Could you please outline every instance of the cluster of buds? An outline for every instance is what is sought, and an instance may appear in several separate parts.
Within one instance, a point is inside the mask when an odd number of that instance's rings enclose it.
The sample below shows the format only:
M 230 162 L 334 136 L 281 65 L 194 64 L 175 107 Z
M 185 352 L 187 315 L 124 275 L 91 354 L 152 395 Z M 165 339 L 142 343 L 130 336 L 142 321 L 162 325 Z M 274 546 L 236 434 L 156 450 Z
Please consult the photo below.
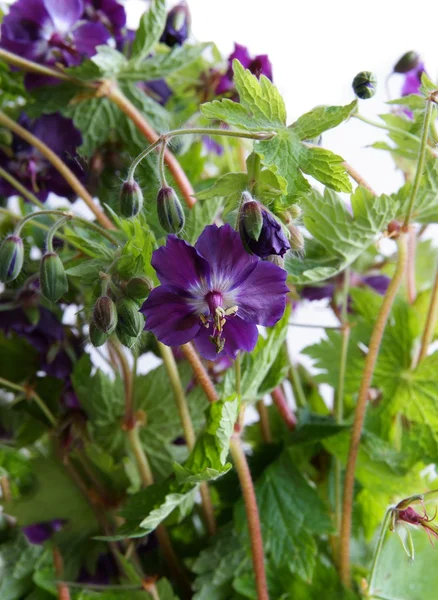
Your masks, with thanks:
M 102 346 L 113 332 L 123 345 L 132 348 L 143 331 L 145 322 L 144 317 L 139 311 L 139 309 L 149 294 L 152 288 L 152 283 L 148 278 L 139 276 L 132 278 L 122 286 L 109 290 L 110 277 L 105 274 L 101 274 L 103 282 L 102 293 L 96 301 L 93 310 L 89 329 L 90 341 L 96 347 Z

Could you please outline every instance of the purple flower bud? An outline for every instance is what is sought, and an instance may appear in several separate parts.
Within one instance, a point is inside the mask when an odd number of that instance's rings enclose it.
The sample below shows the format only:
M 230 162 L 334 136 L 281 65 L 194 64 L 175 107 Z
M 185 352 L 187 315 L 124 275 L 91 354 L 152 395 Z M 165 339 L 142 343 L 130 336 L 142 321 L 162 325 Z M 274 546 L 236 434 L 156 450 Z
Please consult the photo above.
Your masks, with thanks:
M 144 327 L 144 317 L 138 310 L 137 304 L 132 300 L 128 298 L 123 298 L 118 300 L 116 304 L 118 319 L 117 325 L 118 331 L 122 332 L 131 337 L 136 338 L 140 335 Z
M 243 244 L 248 251 L 262 258 L 266 258 L 272 255 L 278 255 L 282 257 L 291 247 L 283 230 L 283 226 L 271 212 L 267 210 L 265 206 L 257 201 L 252 199 L 248 193 L 244 191 L 239 217 L 239 230 Z M 258 233 L 260 215 L 262 219 L 262 225 Z M 245 205 L 250 203 L 248 210 Z
M 48 252 L 42 258 L 40 266 L 40 283 L 42 294 L 48 299 L 54 302 L 58 301 L 68 290 L 68 282 L 63 263 L 58 255 L 53 252 Z
M 363 99 L 369 99 L 375 95 L 376 91 L 377 79 L 370 71 L 364 71 L 357 74 L 353 80 L 352 86 L 355 94 L 358 98 Z
M 94 306 L 92 318 L 95 325 L 100 331 L 106 334 L 110 334 L 115 330 L 117 323 L 117 312 L 115 304 L 109 296 L 105 295 L 98 298 Z
M 159 221 L 162 228 L 168 233 L 178 234 L 183 229 L 185 222 L 184 212 L 178 197 L 173 188 L 169 187 L 161 187 L 157 197 L 157 212 Z
M 420 57 L 418 53 L 414 51 L 408 51 L 399 59 L 393 68 L 393 73 L 404 74 L 416 68 L 420 61 Z
M 123 217 L 128 218 L 133 218 L 143 209 L 143 193 L 138 183 L 134 180 L 128 180 L 123 183 L 120 192 L 120 212 Z
M 10 235 L 5 238 L 0 247 L 0 282 L 6 283 L 12 281 L 18 277 L 22 269 L 24 257 L 24 248 L 22 239 L 16 235 Z
M 190 26 L 190 13 L 186 2 L 185 1 L 178 4 L 168 13 L 165 28 L 161 37 L 160 41 L 170 47 L 174 47 L 176 45 L 182 45 L 187 38 L 188 38 Z
M 133 300 L 143 303 L 153 288 L 153 283 L 148 277 L 138 276 L 132 278 L 128 281 L 124 290 L 125 295 Z

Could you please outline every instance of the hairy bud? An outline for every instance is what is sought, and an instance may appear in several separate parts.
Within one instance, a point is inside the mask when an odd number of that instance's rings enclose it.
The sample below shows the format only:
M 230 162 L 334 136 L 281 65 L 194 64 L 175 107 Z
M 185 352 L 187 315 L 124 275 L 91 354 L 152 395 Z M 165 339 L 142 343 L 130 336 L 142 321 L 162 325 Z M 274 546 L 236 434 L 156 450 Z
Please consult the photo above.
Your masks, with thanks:
M 243 200 L 241 204 L 238 217 L 239 231 L 242 237 L 246 235 L 253 240 L 258 241 L 263 227 L 263 214 L 261 204 L 252 198 L 249 193 L 245 192 L 242 194 Z
M 157 198 L 157 208 L 158 218 L 161 226 L 166 232 L 176 234 L 184 228 L 185 220 L 184 212 L 178 197 L 173 188 L 169 187 L 162 187 L 159 191 Z
M 418 53 L 414 51 L 407 51 L 397 62 L 392 69 L 394 73 L 404 74 L 416 68 L 420 61 L 420 57 Z
M 40 266 L 40 283 L 42 294 L 49 300 L 56 303 L 68 290 L 68 282 L 64 267 L 60 258 L 55 252 L 47 252 L 42 258 Z
M 18 277 L 22 269 L 24 257 L 24 248 L 22 239 L 16 235 L 10 235 L 5 238 L 0 247 L 0 281 L 4 283 L 12 281 Z
M 118 300 L 116 305 L 118 318 L 117 327 L 119 331 L 131 337 L 137 338 L 143 330 L 145 321 L 144 316 L 139 312 L 136 302 L 128 298 L 123 298 Z
M 95 321 L 91 321 L 89 327 L 89 335 L 91 343 L 95 347 L 99 347 L 103 345 L 108 339 L 108 335 L 99 330 L 94 322 Z
M 302 254 L 304 250 L 305 242 L 304 237 L 300 229 L 292 224 L 288 226 L 288 229 L 290 236 L 289 240 L 290 242 L 291 249 L 298 254 Z
M 138 183 L 134 180 L 127 180 L 122 185 L 120 192 L 120 212 L 123 217 L 128 218 L 133 218 L 143 209 L 143 193 Z
M 140 276 L 136 276 L 131 278 L 127 283 L 124 292 L 127 297 L 132 299 L 141 304 L 146 299 L 153 288 L 153 282 L 147 277 Z
M 130 349 L 132 349 L 135 344 L 137 341 L 137 337 L 130 336 L 120 327 L 120 323 L 119 323 L 116 328 L 116 334 L 119 340 L 122 344 Z
M 102 332 L 106 334 L 110 334 L 115 330 L 117 323 L 117 312 L 115 304 L 109 296 L 103 295 L 98 298 L 94 306 L 93 311 L 92 319 L 96 327 Z
M 374 96 L 376 92 L 377 79 L 370 71 L 364 71 L 357 74 L 354 79 L 352 84 L 353 90 L 357 97 L 361 99 L 368 99 Z
M 289 212 L 292 219 L 295 220 L 299 219 L 301 217 L 302 211 L 301 207 L 297 204 L 292 204 L 289 208 Z

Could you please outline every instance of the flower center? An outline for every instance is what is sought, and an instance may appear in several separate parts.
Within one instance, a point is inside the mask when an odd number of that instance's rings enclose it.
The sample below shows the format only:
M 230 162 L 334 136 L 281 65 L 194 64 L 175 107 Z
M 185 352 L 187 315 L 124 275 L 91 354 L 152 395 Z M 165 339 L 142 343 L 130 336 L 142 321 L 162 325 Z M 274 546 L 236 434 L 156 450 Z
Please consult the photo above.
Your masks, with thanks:
M 238 310 L 238 306 L 234 306 L 224 309 L 222 305 L 224 300 L 222 293 L 217 291 L 211 291 L 206 294 L 205 298 L 209 311 L 209 315 L 207 316 L 201 314 L 200 319 L 203 325 L 208 329 L 212 326 L 212 335 L 209 336 L 211 341 L 216 347 L 216 352 L 220 353 L 224 348 L 226 340 L 223 336 L 223 330 L 228 318 L 235 316 Z
M 58 48 L 67 52 L 74 56 L 78 54 L 73 42 L 67 39 L 64 39 L 59 33 L 55 32 L 52 35 L 49 41 L 49 45 L 55 48 Z

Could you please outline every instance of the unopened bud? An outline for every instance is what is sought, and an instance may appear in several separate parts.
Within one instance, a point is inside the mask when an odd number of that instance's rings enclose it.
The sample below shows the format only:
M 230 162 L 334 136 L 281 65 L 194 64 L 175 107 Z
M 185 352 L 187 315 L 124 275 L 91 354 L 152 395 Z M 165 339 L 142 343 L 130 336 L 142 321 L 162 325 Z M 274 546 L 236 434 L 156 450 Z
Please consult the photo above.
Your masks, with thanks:
M 376 92 L 377 79 L 370 71 L 364 71 L 357 74 L 354 79 L 352 84 L 353 90 L 357 97 L 361 99 L 368 99 L 374 96 Z
M 115 304 L 109 296 L 103 295 L 98 298 L 94 306 L 92 319 L 95 325 L 100 331 L 106 334 L 112 333 L 116 327 L 117 323 L 117 312 Z
M 301 207 L 297 204 L 292 204 L 289 208 L 289 212 L 292 219 L 295 220 L 299 219 L 301 217 L 302 213 L 302 211 Z
M 68 290 L 68 282 L 63 263 L 58 255 L 53 252 L 47 252 L 42 258 L 40 266 L 40 283 L 42 294 L 49 300 L 55 302 L 65 294 Z
M 184 212 L 178 197 L 173 188 L 169 187 L 161 187 L 157 197 L 157 208 L 158 218 L 161 226 L 166 232 L 176 234 L 180 232 L 184 226 L 185 222 Z
M 137 337 L 130 336 L 120 327 L 119 323 L 116 328 L 116 334 L 119 340 L 122 344 L 130 349 L 134 346 L 137 340 Z
M 247 236 L 253 240 L 258 241 L 263 227 L 263 213 L 261 204 L 252 198 L 249 193 L 245 192 L 242 195 L 242 202 L 240 208 L 238 217 L 239 231 L 243 240 Z
M 99 347 L 103 345 L 108 339 L 108 335 L 104 333 L 99 329 L 97 327 L 95 323 L 91 320 L 89 327 L 89 335 L 91 343 L 95 347 Z
M 396 220 L 392 220 L 388 225 L 387 230 L 389 236 L 394 239 L 398 237 L 400 233 L 401 229 L 401 224 L 400 222 Z
M 174 47 L 176 45 L 182 45 L 189 35 L 190 21 L 190 15 L 187 3 L 184 1 L 176 5 L 173 9 L 171 9 L 168 13 L 164 31 L 160 39 L 160 41 L 170 47 Z
M 0 282 L 6 283 L 12 281 L 18 277 L 22 269 L 24 257 L 24 248 L 22 239 L 16 235 L 10 235 L 5 238 L 0 247 Z
M 416 68 L 420 61 L 420 57 L 418 53 L 414 51 L 408 51 L 399 59 L 393 68 L 394 73 L 404 74 Z
M 299 254 L 303 254 L 305 243 L 304 237 L 300 229 L 296 225 L 290 224 L 288 230 L 290 235 L 289 240 L 291 249 Z
M 125 295 L 135 301 L 142 303 L 146 299 L 153 288 L 153 282 L 147 277 L 137 276 L 132 278 L 128 281 L 124 290 Z
M 128 218 L 133 218 L 143 209 L 143 193 L 138 183 L 134 180 L 128 180 L 123 183 L 120 192 L 120 212 L 123 217 Z
M 118 300 L 116 305 L 118 318 L 118 324 L 117 322 L 118 331 L 120 331 L 131 337 L 137 338 L 143 330 L 145 321 L 143 315 L 138 310 L 137 304 L 132 300 L 128 298 L 123 298 Z

